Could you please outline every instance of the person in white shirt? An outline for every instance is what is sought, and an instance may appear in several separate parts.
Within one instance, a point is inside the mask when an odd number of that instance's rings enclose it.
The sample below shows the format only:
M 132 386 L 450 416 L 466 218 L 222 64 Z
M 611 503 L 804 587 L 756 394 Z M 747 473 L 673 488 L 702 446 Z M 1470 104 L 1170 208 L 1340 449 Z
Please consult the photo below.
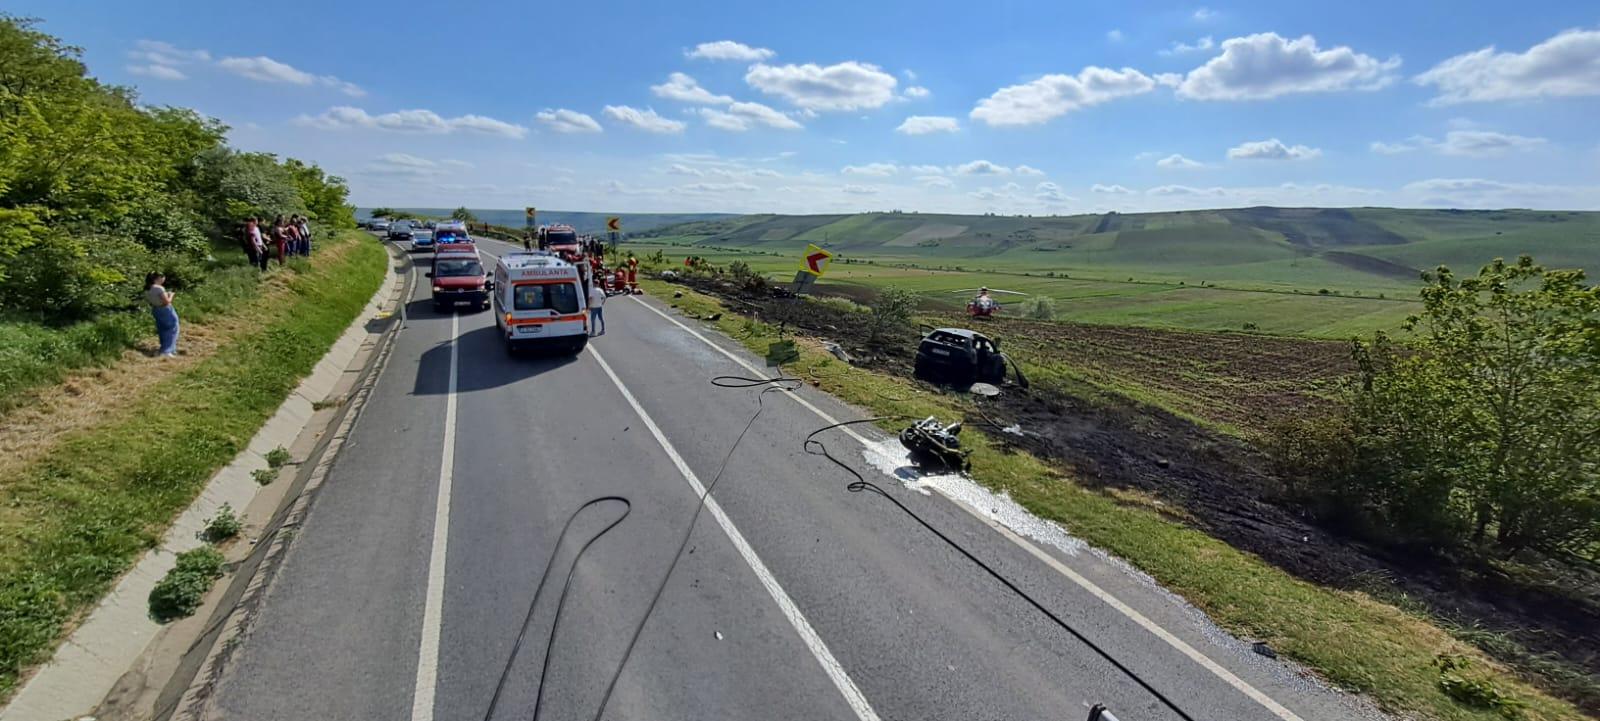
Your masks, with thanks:
M 603 305 L 606 299 L 606 294 L 597 282 L 590 285 L 588 301 L 590 317 L 591 336 L 604 335 Z

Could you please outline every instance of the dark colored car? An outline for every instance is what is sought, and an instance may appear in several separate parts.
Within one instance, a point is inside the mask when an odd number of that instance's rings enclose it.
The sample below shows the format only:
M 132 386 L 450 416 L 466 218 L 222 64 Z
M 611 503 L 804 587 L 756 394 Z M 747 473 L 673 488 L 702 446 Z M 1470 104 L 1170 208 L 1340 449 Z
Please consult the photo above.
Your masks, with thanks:
M 390 226 L 387 237 L 391 241 L 401 241 L 410 242 L 413 238 L 413 226 L 411 221 L 400 220 L 402 221 L 396 221 Z
M 915 377 L 935 383 L 964 386 L 977 382 L 1000 384 L 1005 378 L 1005 358 L 999 353 L 998 343 L 981 334 L 965 329 L 943 328 L 930 331 L 922 339 L 915 355 L 914 370 Z

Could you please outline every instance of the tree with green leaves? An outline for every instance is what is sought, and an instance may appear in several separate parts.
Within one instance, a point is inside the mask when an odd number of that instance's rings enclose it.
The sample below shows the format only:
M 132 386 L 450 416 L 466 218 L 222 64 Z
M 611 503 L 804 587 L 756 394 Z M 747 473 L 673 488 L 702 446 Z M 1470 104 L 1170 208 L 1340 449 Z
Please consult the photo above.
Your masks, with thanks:
M 869 340 L 875 343 L 884 331 L 902 328 L 909 325 L 911 314 L 915 307 L 916 297 L 912 292 L 893 286 L 882 289 L 873 299 L 869 305 L 871 312 L 871 323 L 869 327 Z
M 1445 267 L 1426 275 L 1422 312 L 1406 321 L 1415 341 L 1402 347 L 1383 335 L 1354 347 L 1360 373 L 1347 391 L 1345 409 L 1333 420 L 1280 445 L 1285 468 L 1302 489 L 1341 513 L 1358 515 L 1394 536 L 1441 545 L 1466 541 L 1511 553 L 1528 548 L 1554 553 L 1579 552 L 1600 542 L 1600 286 L 1588 285 L 1581 270 L 1545 270 L 1525 255 L 1513 264 L 1496 260 L 1471 277 L 1459 278 Z
M 464 205 L 454 210 L 450 215 L 451 219 L 469 223 L 478 221 L 478 218 L 468 209 Z
M 371 210 L 369 214 L 370 218 L 392 218 L 397 214 L 394 209 L 386 207 L 379 207 Z

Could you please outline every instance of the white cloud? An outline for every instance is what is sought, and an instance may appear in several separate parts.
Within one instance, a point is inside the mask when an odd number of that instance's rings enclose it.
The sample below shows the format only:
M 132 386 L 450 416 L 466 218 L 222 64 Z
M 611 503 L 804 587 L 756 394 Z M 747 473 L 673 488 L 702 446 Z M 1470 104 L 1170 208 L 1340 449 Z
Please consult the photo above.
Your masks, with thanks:
M 435 168 L 439 163 L 409 154 L 396 152 L 383 155 L 377 158 L 377 162 L 397 167 L 422 168 Z
M 767 60 L 777 54 L 770 49 L 753 47 L 738 42 L 726 40 L 702 43 L 691 50 L 685 52 L 686 57 L 693 59 L 724 60 L 751 62 Z
M 845 193 L 860 195 L 873 195 L 879 193 L 880 189 L 874 186 L 867 186 L 848 184 L 841 187 L 840 190 Z
M 1403 202 L 1427 206 L 1484 208 L 1530 207 L 1551 208 L 1591 209 L 1596 207 L 1596 198 L 1600 198 L 1600 187 L 1561 186 L 1527 183 L 1515 183 L 1479 178 L 1433 178 L 1405 184 L 1401 189 Z
M 1115 43 L 1122 42 L 1125 38 L 1124 33 L 1119 29 L 1114 29 L 1107 31 L 1106 36 L 1107 41 Z
M 1158 73 L 1152 76 L 1153 79 L 1159 86 L 1175 88 L 1181 85 L 1184 77 L 1181 73 Z
M 556 132 L 565 133 L 593 133 L 602 132 L 601 126 L 589 115 L 568 109 L 547 109 L 536 114 L 535 118 Z
M 1474 130 L 1455 130 L 1447 133 L 1445 140 L 1433 146 L 1444 155 L 1467 156 L 1489 156 L 1530 149 L 1546 142 L 1543 138 L 1521 136 L 1490 131 Z
M 849 175 L 880 176 L 879 177 L 894 175 L 901 169 L 893 163 L 870 163 L 862 165 L 851 165 L 843 167 L 840 172 Z
M 756 186 L 746 183 L 693 183 L 671 189 L 675 192 L 698 193 L 755 192 L 760 189 Z
M 1213 36 L 1208 35 L 1200 38 L 1192 45 L 1181 41 L 1174 41 L 1169 48 L 1157 52 L 1161 55 L 1168 56 L 1196 52 L 1208 51 L 1216 47 Z
M 1176 90 L 1179 97 L 1201 100 L 1258 100 L 1294 93 L 1379 89 L 1393 81 L 1393 71 L 1401 65 L 1398 57 L 1383 61 L 1342 46 L 1322 50 L 1310 34 L 1293 40 L 1268 32 L 1226 40 L 1222 44 L 1222 53 L 1188 74 Z
M 668 174 L 702 177 L 705 173 L 703 170 L 680 163 L 674 163 L 665 172 Z
M 907 168 L 908 172 L 915 174 L 926 175 L 941 175 L 946 171 L 943 167 L 935 165 L 912 165 Z
M 358 86 L 330 75 L 318 76 L 265 56 L 253 57 L 226 57 L 216 62 L 218 67 L 242 77 L 262 82 L 288 84 L 302 86 L 319 85 L 336 89 L 353 97 L 362 97 L 367 93 Z
M 652 109 L 641 110 L 627 106 L 608 106 L 603 107 L 602 114 L 614 121 L 647 132 L 662 134 L 681 133 L 685 128 L 687 123 L 662 117 Z
M 903 95 L 908 98 L 915 99 L 920 99 L 928 97 L 931 93 L 927 88 L 920 86 L 909 86 L 903 91 Z
M 1425 149 L 1445 155 L 1471 157 L 1485 157 L 1501 155 L 1511 152 L 1529 150 L 1547 143 L 1545 138 L 1521 136 L 1485 130 L 1454 130 L 1447 132 L 1443 141 L 1424 136 L 1413 136 L 1405 141 L 1395 142 L 1375 141 L 1369 145 L 1372 152 L 1385 155 L 1395 155 Z
M 1374 141 L 1369 146 L 1372 152 L 1385 155 L 1394 155 L 1406 153 L 1416 150 L 1418 146 L 1410 142 L 1405 142 L 1391 143 L 1379 141 Z
M 969 116 L 992 126 L 1018 126 L 1038 124 L 1073 111 L 1122 97 L 1146 93 L 1155 88 L 1155 80 L 1132 68 L 1117 70 L 1091 66 L 1084 69 L 1077 75 L 1051 74 L 1027 83 L 1002 88 L 989 97 L 981 100 Z
M 188 77 L 182 71 L 170 65 L 152 63 L 143 65 L 131 65 L 125 66 L 125 70 L 131 74 L 165 80 L 183 80 Z
M 1035 198 L 1046 203 L 1062 203 L 1077 200 L 1065 195 L 1057 184 L 1050 182 L 1040 182 L 1035 189 Z
M 1322 150 L 1302 145 L 1287 146 L 1275 137 L 1267 140 L 1246 142 L 1229 149 L 1226 156 L 1231 159 L 1303 160 L 1316 158 L 1321 155 Z
M 1012 172 L 1010 168 L 996 164 L 986 160 L 976 160 L 951 168 L 953 174 L 965 176 L 998 175 L 1008 175 Z
M 208 62 L 212 59 L 210 53 L 204 49 L 190 50 L 181 49 L 167 42 L 142 39 L 135 42 L 135 50 L 129 51 L 128 57 L 133 60 L 153 65 L 178 66 L 196 62 Z
M 780 129 L 794 130 L 804 128 L 801 124 L 790 117 L 770 107 L 755 102 L 736 102 L 729 105 L 726 111 L 704 108 L 699 109 L 699 113 L 710 126 L 725 130 L 740 132 L 747 130 L 753 125 L 758 124 Z
M 709 105 L 730 103 L 734 101 L 730 96 L 714 94 L 700 86 L 694 78 L 682 72 L 674 72 L 669 75 L 668 81 L 662 84 L 651 86 L 651 90 L 656 96 L 671 100 L 688 103 Z
M 1436 86 L 1440 94 L 1431 101 L 1436 104 L 1600 95 L 1600 30 L 1571 29 L 1560 33 L 1532 47 L 1524 53 L 1498 52 L 1493 46 L 1447 59 L 1412 80 L 1418 84 Z
M 1045 172 L 1027 165 L 1019 165 L 1014 168 L 1014 172 L 1023 176 L 1044 176 Z
M 1190 169 L 1203 167 L 1202 163 L 1190 159 L 1180 154 L 1172 154 L 1156 162 L 1157 167 L 1168 169 Z
M 1135 192 L 1123 186 L 1117 184 L 1107 185 L 1097 183 L 1091 186 L 1091 192 L 1103 194 L 1110 194 L 1125 195 Z
M 783 98 L 795 106 L 820 111 L 846 111 L 881 107 L 893 100 L 897 79 L 876 66 L 855 61 L 848 61 L 824 67 L 814 64 L 773 66 L 762 64 L 751 66 L 744 79 L 750 86 L 767 94 Z
M 953 187 L 954 183 L 948 178 L 938 175 L 923 175 L 915 178 L 921 184 L 928 187 L 941 187 L 946 188 Z
M 348 106 L 336 106 L 317 116 L 299 116 L 292 122 L 303 126 L 327 129 L 369 128 L 403 132 L 445 134 L 463 131 L 521 139 L 526 135 L 528 128 L 479 115 L 466 115 L 453 118 L 445 118 L 429 110 L 403 110 L 374 116 L 361 109 Z
M 1197 21 L 1204 22 L 1215 19 L 1218 15 L 1217 11 L 1211 9 L 1207 7 L 1202 6 L 1193 11 L 1192 18 Z
M 1160 196 L 1222 196 L 1227 194 L 1226 190 L 1220 187 L 1204 188 L 1198 188 L 1180 185 L 1166 185 L 1151 188 L 1145 191 L 1147 195 Z
M 940 116 L 908 116 L 905 121 L 895 129 L 896 132 L 908 135 L 921 135 L 945 132 L 957 132 L 960 128 L 957 118 Z

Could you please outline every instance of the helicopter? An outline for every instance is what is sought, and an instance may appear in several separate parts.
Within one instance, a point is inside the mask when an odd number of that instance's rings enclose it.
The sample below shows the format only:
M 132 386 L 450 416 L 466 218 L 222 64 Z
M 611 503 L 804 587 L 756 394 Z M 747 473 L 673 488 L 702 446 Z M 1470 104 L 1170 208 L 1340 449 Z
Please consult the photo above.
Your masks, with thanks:
M 995 293 L 1019 296 L 1026 296 L 1028 293 L 999 289 L 993 289 L 985 287 L 971 289 L 958 289 L 949 292 L 954 293 L 964 293 L 979 292 L 978 296 L 967 303 L 967 309 L 969 317 L 977 319 L 989 319 L 1000 310 L 1003 304 L 989 295 Z

